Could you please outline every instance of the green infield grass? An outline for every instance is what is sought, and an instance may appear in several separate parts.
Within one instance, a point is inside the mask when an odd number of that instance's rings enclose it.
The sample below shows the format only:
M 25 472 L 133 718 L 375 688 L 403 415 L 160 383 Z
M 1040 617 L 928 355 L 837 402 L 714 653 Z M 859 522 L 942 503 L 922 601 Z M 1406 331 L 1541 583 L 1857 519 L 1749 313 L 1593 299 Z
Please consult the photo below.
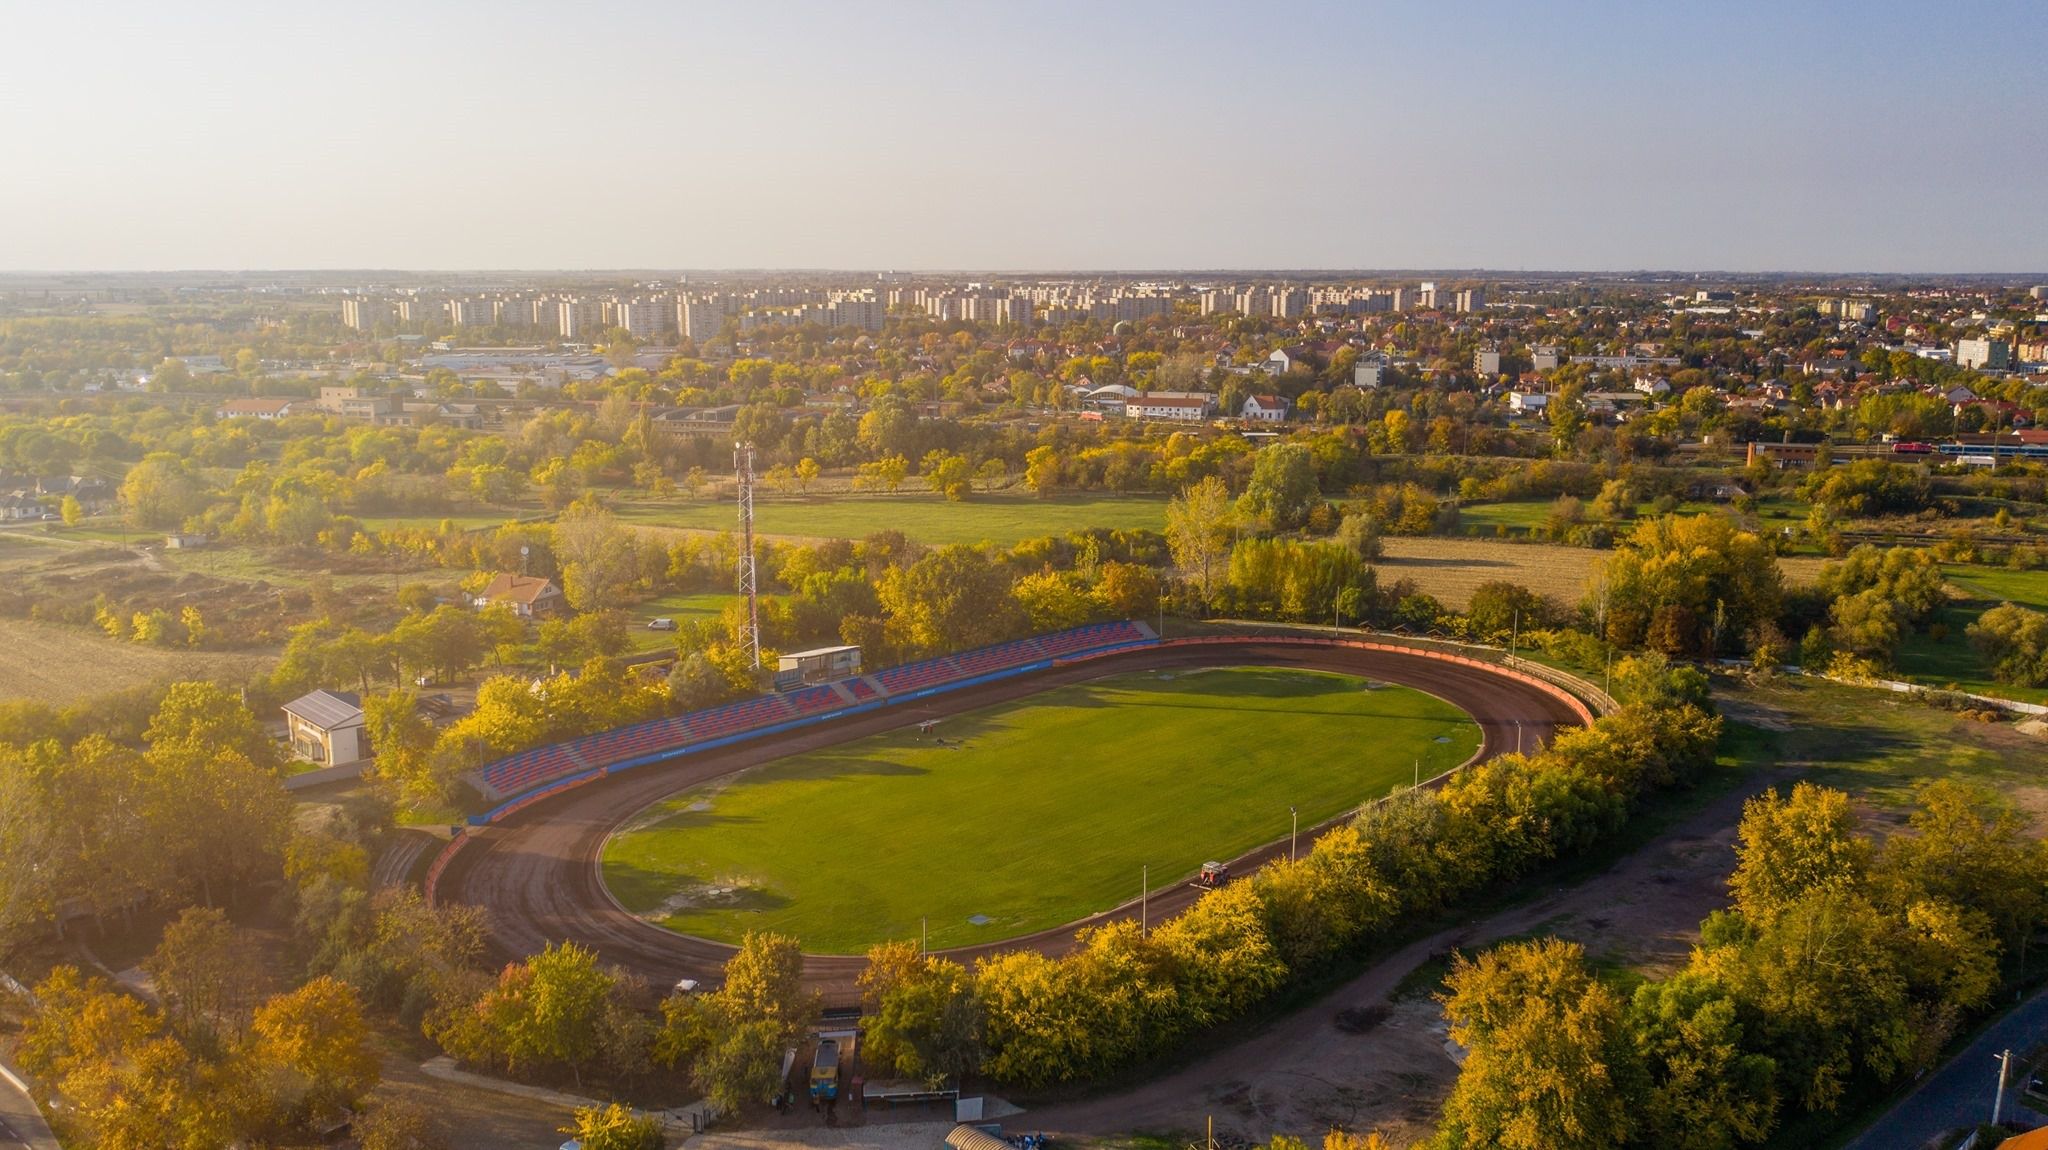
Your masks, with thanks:
M 993 543 L 1007 547 L 1023 540 L 1094 527 L 1163 530 L 1166 499 L 1148 496 L 1081 496 L 1040 498 L 1014 494 L 981 494 L 956 503 L 930 493 L 906 495 L 759 499 L 755 507 L 756 532 L 773 536 L 858 539 L 888 529 L 901 530 L 911 538 L 929 545 Z M 615 509 L 621 520 L 644 526 L 720 531 L 736 528 L 736 510 L 730 501 L 704 503 L 625 503 Z
M 922 921 L 933 949 L 999 940 L 1085 918 L 1139 896 L 1144 866 L 1155 889 L 1187 881 L 1208 859 L 1226 859 L 1291 833 L 1290 805 L 1305 829 L 1391 790 L 1465 761 L 1479 745 L 1478 727 L 1461 710 L 1421 692 L 1320 671 L 1248 667 L 1118 675 L 946 719 L 924 734 L 907 708 L 901 730 L 777 761 L 672 797 L 650 808 L 606 843 L 602 866 L 607 886 L 627 909 L 677 931 L 731 942 L 753 929 L 790 933 L 812 953 L 856 953 L 881 940 L 918 938 Z

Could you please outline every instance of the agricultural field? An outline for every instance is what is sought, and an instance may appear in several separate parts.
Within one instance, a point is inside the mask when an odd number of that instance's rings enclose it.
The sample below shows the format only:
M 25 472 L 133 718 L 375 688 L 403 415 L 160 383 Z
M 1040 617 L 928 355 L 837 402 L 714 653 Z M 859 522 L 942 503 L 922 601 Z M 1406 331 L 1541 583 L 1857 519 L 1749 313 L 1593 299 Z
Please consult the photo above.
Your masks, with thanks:
M 729 941 L 758 928 L 794 934 L 811 953 L 855 953 L 880 940 L 917 937 L 923 919 L 935 949 L 998 940 L 1077 920 L 1138 896 L 1143 866 L 1157 888 L 1187 879 L 1209 858 L 1229 858 L 1289 833 L 1291 805 L 1304 829 L 1401 785 L 1464 761 L 1479 745 L 1478 727 L 1462 712 L 1427 694 L 1324 672 L 1245 667 L 1179 673 L 1119 675 L 948 719 L 931 735 L 906 729 L 770 764 L 658 803 L 606 844 L 603 879 L 627 909 L 681 932 Z
M 237 683 L 269 669 L 276 657 L 262 654 L 188 651 L 117 642 L 87 629 L 14 618 L 0 618 L 0 701 L 31 700 L 62 705 L 120 689 L 175 679 L 219 679 Z
M 1500 580 L 1513 582 L 1572 606 L 1584 598 L 1592 577 L 1609 552 L 1571 546 L 1438 537 L 1389 537 L 1384 540 L 1384 556 L 1376 566 L 1382 585 L 1404 578 L 1451 607 L 1463 610 L 1473 590 L 1483 583 Z M 1811 582 L 1822 561 L 1816 558 L 1784 557 L 1778 562 L 1788 581 L 1795 583 Z
M 923 494 L 803 499 L 763 498 L 756 500 L 756 531 L 763 535 L 803 538 L 859 538 L 892 528 L 928 545 L 992 543 L 1008 547 L 1022 540 L 1094 527 L 1163 530 L 1167 499 L 1147 496 L 1082 496 L 1041 498 L 1015 494 L 985 494 L 957 503 L 935 495 Z M 614 509 L 621 520 L 643 527 L 712 531 L 732 530 L 736 525 L 736 509 L 729 501 L 686 503 L 624 502 Z

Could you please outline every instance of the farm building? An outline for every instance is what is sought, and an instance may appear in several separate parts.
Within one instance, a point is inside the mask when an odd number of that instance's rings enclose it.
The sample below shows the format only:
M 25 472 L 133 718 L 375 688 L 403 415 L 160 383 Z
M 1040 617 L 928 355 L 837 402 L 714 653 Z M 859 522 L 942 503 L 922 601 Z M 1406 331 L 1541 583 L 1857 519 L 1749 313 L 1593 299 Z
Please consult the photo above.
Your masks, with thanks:
M 354 762 L 368 756 L 369 750 L 364 730 L 365 720 L 359 697 L 351 692 L 333 692 L 322 689 L 313 691 L 284 705 L 289 738 L 294 754 L 305 760 L 330 766 Z

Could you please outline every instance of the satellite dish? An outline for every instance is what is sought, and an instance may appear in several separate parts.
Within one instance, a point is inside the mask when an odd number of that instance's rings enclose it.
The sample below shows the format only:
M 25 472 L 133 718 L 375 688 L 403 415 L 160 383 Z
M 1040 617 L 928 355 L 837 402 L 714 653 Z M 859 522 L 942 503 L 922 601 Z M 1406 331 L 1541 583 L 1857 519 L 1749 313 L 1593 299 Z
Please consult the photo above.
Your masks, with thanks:
M 520 555 L 524 558 L 530 555 L 530 548 L 527 544 L 520 547 Z

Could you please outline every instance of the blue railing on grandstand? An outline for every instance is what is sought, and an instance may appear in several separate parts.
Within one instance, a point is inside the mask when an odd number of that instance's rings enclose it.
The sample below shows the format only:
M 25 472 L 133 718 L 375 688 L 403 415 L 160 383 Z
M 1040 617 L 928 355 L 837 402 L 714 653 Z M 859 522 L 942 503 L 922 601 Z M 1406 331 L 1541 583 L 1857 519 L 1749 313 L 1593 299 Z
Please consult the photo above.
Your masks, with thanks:
M 509 801 L 572 779 L 642 765 L 749 737 L 1046 667 L 1056 661 L 1155 641 L 1149 630 L 1132 621 L 1093 624 L 892 667 L 862 677 L 758 697 L 677 716 L 663 717 L 515 754 L 483 766 L 474 777 L 487 795 Z M 472 822 L 489 822 L 520 803 L 508 801 Z

